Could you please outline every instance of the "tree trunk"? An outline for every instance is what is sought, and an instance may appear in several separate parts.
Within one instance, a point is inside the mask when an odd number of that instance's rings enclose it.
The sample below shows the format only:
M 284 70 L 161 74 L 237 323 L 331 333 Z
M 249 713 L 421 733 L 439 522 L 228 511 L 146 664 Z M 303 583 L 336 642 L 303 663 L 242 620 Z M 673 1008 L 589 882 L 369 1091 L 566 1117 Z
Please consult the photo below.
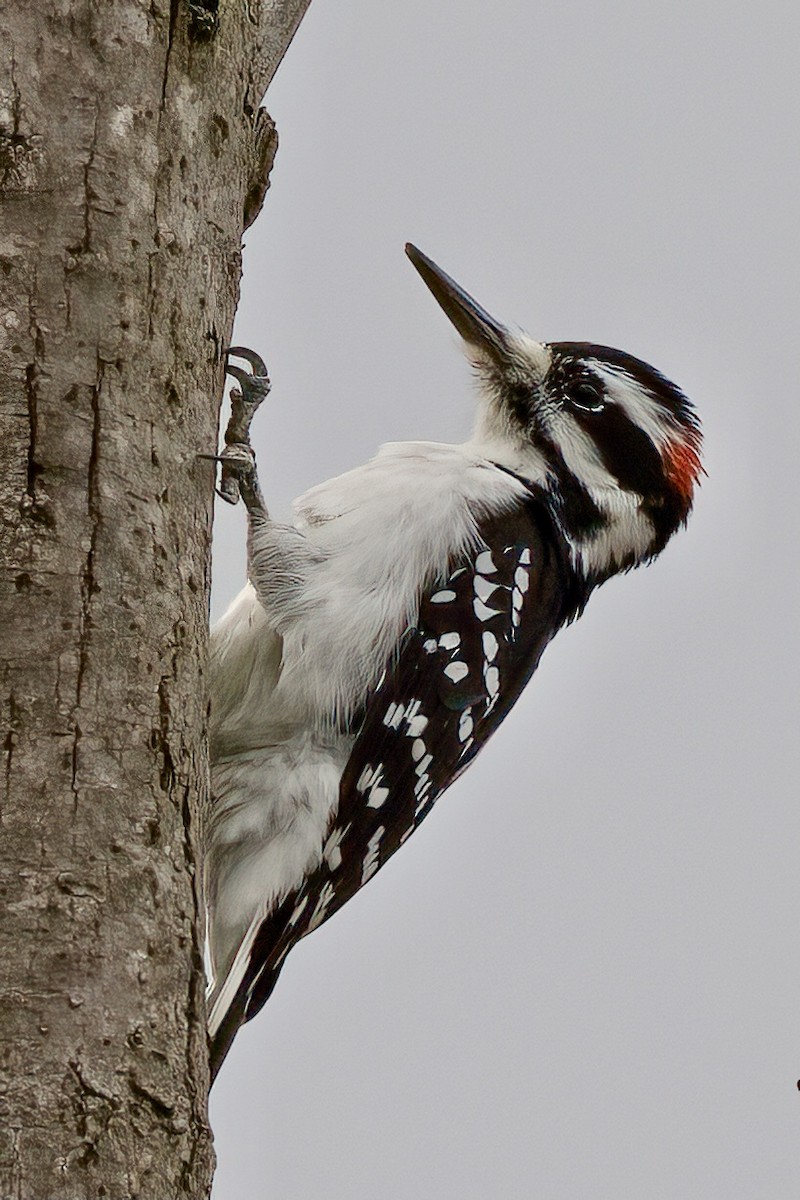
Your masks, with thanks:
M 205 1196 L 214 1160 L 206 1115 L 207 1071 L 198 893 L 198 818 L 207 789 L 205 657 L 213 471 L 194 457 L 215 447 L 224 358 L 238 293 L 242 229 L 259 208 L 276 139 L 257 105 L 309 0 L 10 0 L 0 6 L 0 695 L 3 765 L 0 802 L 0 1197 L 21 1200 Z

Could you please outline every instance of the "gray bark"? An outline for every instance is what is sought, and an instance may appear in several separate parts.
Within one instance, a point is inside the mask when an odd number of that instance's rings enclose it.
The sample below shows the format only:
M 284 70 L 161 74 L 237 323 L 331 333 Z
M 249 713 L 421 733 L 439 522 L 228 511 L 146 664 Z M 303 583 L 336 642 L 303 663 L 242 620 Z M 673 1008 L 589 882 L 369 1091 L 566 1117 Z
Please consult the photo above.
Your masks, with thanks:
M 205 1196 L 214 1158 L 206 1117 L 207 1072 L 198 896 L 198 819 L 207 789 L 205 657 L 213 471 L 194 457 L 215 447 L 224 355 L 238 294 L 241 234 L 260 206 L 276 139 L 257 105 L 309 0 L 11 0 L 0 8 L 0 743 L 0 1197 L 22 1200 Z

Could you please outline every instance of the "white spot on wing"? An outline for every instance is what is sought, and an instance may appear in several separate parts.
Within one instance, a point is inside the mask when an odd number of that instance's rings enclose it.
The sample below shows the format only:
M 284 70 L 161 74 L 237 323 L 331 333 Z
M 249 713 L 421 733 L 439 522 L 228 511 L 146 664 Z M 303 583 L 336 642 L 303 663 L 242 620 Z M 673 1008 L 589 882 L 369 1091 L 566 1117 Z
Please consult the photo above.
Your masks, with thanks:
M 277 970 L 286 958 L 292 946 L 290 944 L 283 947 L 275 960 L 273 970 Z M 248 1005 L 251 999 L 254 989 L 254 985 L 248 989 Z
M 375 768 L 368 764 L 364 769 L 356 785 L 356 790 L 361 794 L 368 793 L 367 802 L 367 807 L 378 808 L 384 803 L 389 794 L 389 789 L 383 786 L 383 763 L 379 763 Z
M 520 564 L 531 564 L 531 553 L 530 548 L 526 548 L 521 552 L 519 560 Z
M 445 589 L 437 592 L 430 597 L 430 602 L 436 604 L 441 604 L 451 602 L 456 599 L 456 595 L 455 591 L 449 589 Z
M 390 794 L 388 788 L 384 787 L 373 787 L 370 792 L 367 802 L 368 807 L 376 809 L 382 806 Z
M 438 642 L 439 647 L 446 650 L 459 648 L 461 641 L 461 636 L 456 632 L 449 632 L 440 636 Z
M 427 754 L 416 766 L 415 771 L 418 776 L 425 776 L 432 760 L 432 754 Z
M 444 670 L 444 674 L 455 683 L 457 683 L 468 675 L 469 670 L 466 664 L 459 659 L 450 663 Z
M 497 569 L 493 561 L 491 553 L 487 550 L 480 553 L 475 560 L 475 569 L 483 574 L 491 574 L 496 573 Z
M 476 597 L 473 602 L 473 607 L 475 615 L 480 621 L 487 621 L 497 616 L 499 610 L 495 610 L 488 607 L 483 601 Z
M 388 708 L 383 720 L 385 726 L 396 729 L 398 728 L 404 716 L 405 710 L 403 705 L 392 703 Z
M 459 723 L 458 731 L 459 741 L 464 742 L 471 737 L 473 730 L 473 721 L 470 708 L 462 712 Z
M 497 667 L 491 666 L 486 669 L 484 676 L 488 693 L 492 697 L 496 696 L 499 690 L 499 672 Z
M 407 736 L 417 737 L 424 731 L 428 724 L 428 717 L 421 715 L 416 715 L 408 723 Z
M 323 856 L 331 870 L 335 870 L 341 865 L 342 859 L 342 855 L 340 847 L 340 843 L 343 838 L 346 831 L 344 827 L 336 827 L 332 831 L 327 840 L 323 852 Z
M 480 599 L 484 601 L 488 600 L 500 585 L 496 583 L 489 582 L 480 575 L 474 576 L 473 584 L 475 593 Z
M 424 756 L 426 751 L 425 743 L 420 737 L 413 742 L 411 750 L 412 756 L 415 762 L 420 760 Z
M 497 654 L 499 648 L 497 639 L 492 631 L 487 630 L 482 633 L 482 641 L 484 653 L 486 658 L 489 662 L 493 661 Z
M 415 788 L 415 792 L 417 796 L 417 802 L 415 810 L 415 818 L 418 818 L 423 809 L 426 808 L 429 802 L 429 794 L 431 787 L 431 779 L 426 776 L 419 780 Z
M 385 826 L 379 826 L 372 836 L 368 844 L 366 854 L 363 863 L 361 883 L 363 885 L 374 875 L 378 868 L 378 858 L 380 842 L 385 831 Z
M 369 764 L 363 769 L 356 785 L 357 791 L 362 794 L 367 790 L 378 776 L 378 771 Z
M 309 921 L 308 930 L 311 931 L 319 926 L 323 922 L 328 907 L 334 896 L 334 889 L 332 884 L 328 881 L 324 885 L 317 900 L 316 904 Z
M 294 909 L 289 920 L 289 925 L 294 926 L 300 918 L 308 903 L 308 895 L 305 895 L 299 902 Z
M 517 588 L 523 593 L 527 592 L 529 585 L 529 573 L 524 567 L 520 566 L 515 570 L 514 581 Z

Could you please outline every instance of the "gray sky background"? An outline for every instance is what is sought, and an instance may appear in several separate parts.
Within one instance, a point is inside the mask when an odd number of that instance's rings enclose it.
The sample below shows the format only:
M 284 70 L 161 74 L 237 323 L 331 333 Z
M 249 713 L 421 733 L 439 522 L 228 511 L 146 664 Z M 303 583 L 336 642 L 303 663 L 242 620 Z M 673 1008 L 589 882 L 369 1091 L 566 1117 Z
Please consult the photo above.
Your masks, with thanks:
M 604 586 L 580 622 L 557 636 L 525 696 L 484 754 L 389 865 L 338 915 L 291 954 L 271 1003 L 239 1036 L 211 1099 L 219 1160 L 215 1200 L 483 1200 L 490 1197 L 789 1200 L 800 1182 L 800 950 L 798 932 L 797 464 L 800 428 L 798 393 L 798 8 L 786 1 L 739 8 L 719 2 L 522 2 L 314 0 L 267 99 L 282 140 L 264 214 L 249 235 L 237 338 L 266 355 L 275 388 L 256 430 L 263 485 L 276 514 L 307 486 L 366 460 L 384 440 L 465 438 L 472 415 L 470 376 L 449 326 L 402 253 L 412 239 L 498 316 L 542 339 L 589 339 L 621 347 L 659 366 L 695 399 L 706 427 L 708 472 L 690 526 L 652 567 Z M 244 514 L 221 511 L 215 528 L 215 611 L 218 615 L 244 582 Z

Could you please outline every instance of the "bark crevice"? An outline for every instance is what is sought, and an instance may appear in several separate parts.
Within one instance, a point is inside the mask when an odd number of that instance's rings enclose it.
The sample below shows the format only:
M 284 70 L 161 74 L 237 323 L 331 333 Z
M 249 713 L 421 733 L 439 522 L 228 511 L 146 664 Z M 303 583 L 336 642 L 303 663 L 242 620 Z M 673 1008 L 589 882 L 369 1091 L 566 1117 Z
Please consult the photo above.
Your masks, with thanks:
M 179 15 L 180 0 L 170 0 L 169 15 L 167 33 L 166 49 L 162 79 L 159 112 L 159 134 L 161 129 L 161 118 L 166 108 L 170 61 Z
M 19 182 L 22 178 L 24 161 L 36 153 L 36 135 L 22 133 L 22 98 L 16 76 L 16 64 L 13 43 L 10 48 L 10 67 L 9 71 L 12 96 L 10 128 L 0 126 L 0 192 L 4 189 L 9 181 Z

